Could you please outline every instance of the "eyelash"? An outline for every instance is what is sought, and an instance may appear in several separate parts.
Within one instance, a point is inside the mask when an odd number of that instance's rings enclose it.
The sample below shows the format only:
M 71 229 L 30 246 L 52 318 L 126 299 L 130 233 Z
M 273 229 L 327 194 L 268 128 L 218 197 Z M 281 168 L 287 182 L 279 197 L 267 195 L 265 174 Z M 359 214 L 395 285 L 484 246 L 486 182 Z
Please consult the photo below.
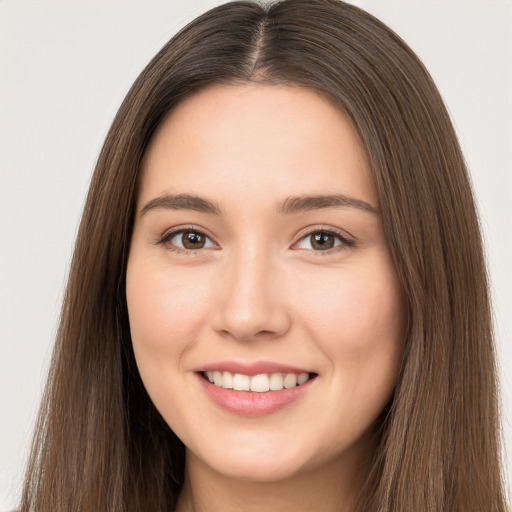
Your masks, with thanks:
M 293 244 L 296 245 L 305 239 L 319 233 L 336 237 L 342 243 L 330 249 L 324 250 L 303 249 L 308 250 L 318 256 L 325 256 L 330 255 L 334 252 L 348 249 L 356 245 L 355 240 L 348 238 L 347 235 L 332 228 L 325 228 L 319 227 L 309 231 L 300 237 L 298 241 Z M 218 249 L 218 245 L 207 235 L 203 231 L 191 226 L 189 227 L 181 227 L 167 232 L 156 241 L 157 245 L 165 245 L 167 249 L 182 255 L 196 255 L 205 248 L 195 249 L 189 249 L 181 248 L 169 243 L 175 236 L 185 233 L 194 233 L 209 239 Z

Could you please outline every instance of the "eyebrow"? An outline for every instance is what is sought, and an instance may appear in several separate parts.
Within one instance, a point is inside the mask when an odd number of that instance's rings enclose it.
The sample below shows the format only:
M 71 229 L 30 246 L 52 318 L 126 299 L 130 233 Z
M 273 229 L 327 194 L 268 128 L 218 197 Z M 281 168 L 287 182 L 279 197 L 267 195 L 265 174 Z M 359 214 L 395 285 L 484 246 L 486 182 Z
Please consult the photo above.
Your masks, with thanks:
M 377 214 L 378 210 L 370 204 L 362 200 L 341 194 L 334 194 L 332 195 L 298 196 L 287 197 L 277 208 L 278 213 L 285 215 L 314 210 L 328 208 L 352 207 L 367 212 Z M 209 214 L 222 215 L 222 211 L 218 204 L 209 200 L 196 196 L 188 194 L 165 194 L 149 201 L 141 210 L 141 216 L 155 209 L 174 210 L 190 210 Z
M 189 194 L 180 194 L 172 195 L 166 194 L 151 200 L 141 209 L 141 216 L 152 210 L 159 209 L 182 210 L 191 210 L 209 214 L 220 215 L 222 214 L 220 207 L 214 202 Z
M 378 210 L 370 204 L 362 200 L 341 194 L 335 194 L 331 195 L 299 196 L 286 198 L 277 211 L 283 214 L 291 214 L 318 209 L 329 208 L 350 207 L 359 209 L 366 212 L 378 214 Z

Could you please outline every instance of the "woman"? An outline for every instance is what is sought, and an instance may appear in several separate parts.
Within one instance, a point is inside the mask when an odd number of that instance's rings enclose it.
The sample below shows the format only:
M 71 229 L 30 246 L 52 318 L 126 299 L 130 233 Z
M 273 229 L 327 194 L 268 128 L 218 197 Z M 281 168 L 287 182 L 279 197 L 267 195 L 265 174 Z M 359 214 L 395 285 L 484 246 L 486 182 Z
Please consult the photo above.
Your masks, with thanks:
M 20 510 L 231 510 L 293 510 L 435 511 L 505 510 L 499 465 L 495 371 L 486 280 L 478 224 L 463 159 L 446 110 L 427 72 L 409 48 L 383 24 L 357 8 L 335 1 L 288 0 L 264 7 L 246 2 L 221 5 L 192 22 L 164 47 L 138 78 L 120 109 L 108 135 L 91 184 L 74 255 L 55 352 Z

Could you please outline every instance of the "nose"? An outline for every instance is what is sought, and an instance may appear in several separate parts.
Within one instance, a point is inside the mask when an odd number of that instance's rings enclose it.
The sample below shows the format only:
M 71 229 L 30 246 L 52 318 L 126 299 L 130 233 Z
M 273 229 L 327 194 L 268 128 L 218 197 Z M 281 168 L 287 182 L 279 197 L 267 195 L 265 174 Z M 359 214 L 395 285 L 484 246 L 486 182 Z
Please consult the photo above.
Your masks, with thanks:
M 242 341 L 249 341 L 259 339 L 276 338 L 283 335 L 290 329 L 291 321 L 286 305 L 286 292 L 283 273 L 276 262 L 272 263 L 271 259 L 260 251 L 247 251 L 230 261 L 226 261 L 221 273 L 216 296 L 213 319 L 213 327 L 215 331 Z

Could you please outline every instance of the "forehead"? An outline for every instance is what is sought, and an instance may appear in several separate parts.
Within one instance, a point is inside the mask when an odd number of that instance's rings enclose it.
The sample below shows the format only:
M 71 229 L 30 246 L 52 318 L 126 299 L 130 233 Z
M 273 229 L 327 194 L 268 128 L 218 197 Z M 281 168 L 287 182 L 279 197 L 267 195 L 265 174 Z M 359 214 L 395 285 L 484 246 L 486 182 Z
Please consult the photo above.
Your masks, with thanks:
M 146 197 L 166 192 L 191 192 L 200 194 L 250 191 L 255 195 L 259 192 L 292 195 L 335 192 L 353 195 L 378 206 L 378 199 L 366 152 L 351 121 L 341 108 L 315 91 L 301 87 L 278 85 L 251 84 L 240 85 L 215 85 L 199 91 L 178 104 L 165 118 L 150 141 L 142 165 L 141 195 Z

